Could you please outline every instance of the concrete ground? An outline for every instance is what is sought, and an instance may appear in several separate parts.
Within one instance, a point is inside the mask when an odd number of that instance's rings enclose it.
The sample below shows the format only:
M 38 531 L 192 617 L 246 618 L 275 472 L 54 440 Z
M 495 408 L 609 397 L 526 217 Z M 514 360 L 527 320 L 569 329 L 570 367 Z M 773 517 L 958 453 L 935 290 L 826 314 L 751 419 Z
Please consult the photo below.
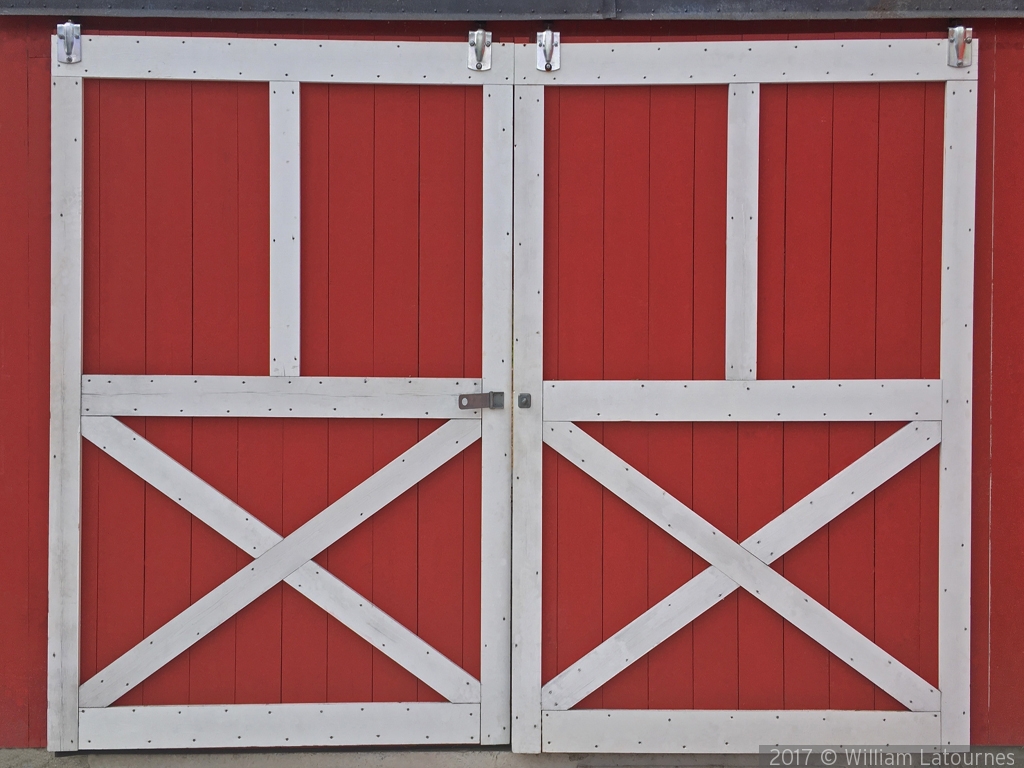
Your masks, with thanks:
M 72 754 L 56 756 L 41 749 L 0 750 L 0 768 L 670 768 L 751 768 L 757 765 L 757 755 L 712 756 L 686 755 L 629 756 L 609 755 L 519 755 L 503 749 L 462 750 L 352 750 L 322 751 L 316 750 L 286 751 L 112 753 Z

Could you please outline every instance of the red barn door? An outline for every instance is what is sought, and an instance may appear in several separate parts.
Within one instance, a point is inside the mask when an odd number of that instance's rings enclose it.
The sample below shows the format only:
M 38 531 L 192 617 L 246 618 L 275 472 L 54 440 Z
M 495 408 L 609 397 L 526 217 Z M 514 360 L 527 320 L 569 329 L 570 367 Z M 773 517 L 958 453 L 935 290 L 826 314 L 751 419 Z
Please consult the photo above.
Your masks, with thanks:
M 509 743 L 509 411 L 480 393 L 510 391 L 511 50 L 489 47 L 478 69 L 466 42 L 430 43 L 85 36 L 81 62 L 67 62 L 62 39 L 55 38 L 53 79 L 54 363 L 49 744 L 53 750 L 386 744 Z
M 516 47 L 515 391 L 531 398 L 515 410 L 513 746 L 523 751 L 752 752 L 767 744 L 968 743 L 970 405 L 976 73 L 969 60 L 958 63 L 947 40 L 818 40 L 598 44 L 539 38 L 537 46 Z

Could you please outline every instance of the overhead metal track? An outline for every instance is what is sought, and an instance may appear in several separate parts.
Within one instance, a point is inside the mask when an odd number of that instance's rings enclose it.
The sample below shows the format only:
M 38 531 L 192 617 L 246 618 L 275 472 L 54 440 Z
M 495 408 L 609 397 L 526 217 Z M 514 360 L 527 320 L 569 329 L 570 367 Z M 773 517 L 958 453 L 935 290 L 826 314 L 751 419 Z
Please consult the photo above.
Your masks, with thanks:
M 279 0 L 9 0 L 0 3 L 0 14 L 71 16 L 75 18 L 111 16 L 158 17 L 284 18 L 375 20 L 460 20 L 469 21 L 527 20 L 544 21 L 595 19 L 648 20 L 759 20 L 949 18 L 1014 17 L 1024 16 L 1021 0 L 958 0 L 953 3 L 937 0 L 537 0 L 401 0 L 392 3 L 381 0 L 304 0 L 300 3 Z

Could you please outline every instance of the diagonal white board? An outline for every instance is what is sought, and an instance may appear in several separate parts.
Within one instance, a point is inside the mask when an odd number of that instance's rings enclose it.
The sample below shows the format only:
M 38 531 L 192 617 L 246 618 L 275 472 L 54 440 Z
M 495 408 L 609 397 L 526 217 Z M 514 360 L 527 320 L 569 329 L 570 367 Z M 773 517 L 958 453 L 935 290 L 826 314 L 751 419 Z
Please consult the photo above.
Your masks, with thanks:
M 938 422 L 916 422 L 907 425 L 802 499 L 743 542 L 742 546 L 769 565 L 940 443 L 941 430 Z M 544 686 L 542 708 L 546 710 L 567 710 L 737 589 L 737 584 L 715 568 L 703 571 L 574 663 Z
M 119 421 L 111 417 L 87 417 L 82 420 L 83 435 L 113 458 L 247 553 L 257 557 L 282 541 L 283 537 Z M 328 571 L 309 561 L 284 580 L 288 584 L 453 703 L 475 703 L 480 701 L 480 684 L 468 673 Z
M 934 711 L 939 707 L 940 692 L 911 670 L 772 569 L 769 565 L 719 531 L 696 513 L 619 458 L 572 423 L 548 421 L 543 428 L 545 442 L 632 507 L 650 519 L 737 584 L 913 711 Z
M 80 691 L 80 704 L 84 706 L 107 706 L 272 587 L 283 580 L 329 546 L 480 438 L 480 421 L 465 420 L 448 422 L 412 447 L 220 585 L 84 683 Z

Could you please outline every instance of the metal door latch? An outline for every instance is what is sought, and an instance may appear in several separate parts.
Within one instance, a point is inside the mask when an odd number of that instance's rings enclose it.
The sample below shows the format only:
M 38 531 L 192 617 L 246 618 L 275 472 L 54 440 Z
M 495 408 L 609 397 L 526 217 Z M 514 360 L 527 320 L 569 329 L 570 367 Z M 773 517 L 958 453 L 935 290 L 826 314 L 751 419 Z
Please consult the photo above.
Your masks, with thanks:
M 958 68 L 971 66 L 973 62 L 972 35 L 972 28 L 961 26 L 948 28 L 948 38 L 949 42 L 947 62 L 948 66 Z
M 463 410 L 488 409 L 504 409 L 504 392 L 498 391 L 491 392 L 464 394 L 459 395 L 459 408 Z
M 560 38 L 560 33 L 549 29 L 542 32 L 537 32 L 537 69 L 543 71 L 553 71 L 560 69 L 560 54 L 559 50 Z
M 468 68 L 477 71 L 491 70 L 491 55 L 492 33 L 480 28 L 469 33 Z
M 527 409 L 531 407 L 532 403 L 532 399 L 531 394 L 527 393 L 522 393 L 518 395 L 518 407 L 523 409 Z
M 59 57 L 63 63 L 76 63 L 82 61 L 81 40 L 81 30 L 80 25 L 70 21 L 57 25 L 57 36 L 61 43 L 61 48 Z

